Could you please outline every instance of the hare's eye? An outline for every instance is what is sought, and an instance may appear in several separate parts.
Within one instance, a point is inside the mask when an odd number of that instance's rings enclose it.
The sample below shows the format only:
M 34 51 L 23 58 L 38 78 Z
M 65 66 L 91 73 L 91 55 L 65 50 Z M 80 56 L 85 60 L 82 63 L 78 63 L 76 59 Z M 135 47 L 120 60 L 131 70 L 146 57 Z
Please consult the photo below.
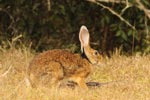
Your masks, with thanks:
M 98 55 L 98 51 L 96 51 L 95 50 L 94 55 Z

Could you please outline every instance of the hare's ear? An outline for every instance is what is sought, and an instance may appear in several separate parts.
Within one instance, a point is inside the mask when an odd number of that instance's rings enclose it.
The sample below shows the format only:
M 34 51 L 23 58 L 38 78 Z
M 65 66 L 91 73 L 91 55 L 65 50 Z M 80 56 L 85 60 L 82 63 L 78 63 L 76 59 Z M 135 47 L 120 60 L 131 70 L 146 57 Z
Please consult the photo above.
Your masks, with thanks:
M 89 42 L 90 38 L 89 33 L 87 27 L 83 25 L 84 26 L 81 26 L 79 34 L 79 38 L 81 45 L 81 51 L 83 54 L 83 48 L 87 47 L 88 45 L 89 47 Z

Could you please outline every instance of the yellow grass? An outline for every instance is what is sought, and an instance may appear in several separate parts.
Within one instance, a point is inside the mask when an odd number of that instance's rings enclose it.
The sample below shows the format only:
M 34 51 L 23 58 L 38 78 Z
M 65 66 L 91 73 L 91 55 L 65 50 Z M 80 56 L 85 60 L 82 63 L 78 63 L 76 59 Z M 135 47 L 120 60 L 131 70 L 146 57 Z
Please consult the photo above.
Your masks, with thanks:
M 114 55 L 113 54 L 111 58 L 105 58 L 104 63 L 103 61 L 103 66 L 99 67 L 93 67 L 93 72 L 86 81 L 94 81 L 102 83 L 110 82 L 107 84 L 103 84 L 102 86 L 95 88 L 91 88 L 87 91 L 77 88 L 73 90 L 69 88 L 65 87 L 63 87 L 59 89 L 53 89 L 40 87 L 37 89 L 33 89 L 27 86 L 25 82 L 25 70 L 33 56 L 33 54 L 27 49 L 11 49 L 13 50 L 8 50 L 1 52 L 0 53 L 0 100 L 149 100 L 150 98 L 150 55 L 144 56 L 121 56 L 118 54 Z

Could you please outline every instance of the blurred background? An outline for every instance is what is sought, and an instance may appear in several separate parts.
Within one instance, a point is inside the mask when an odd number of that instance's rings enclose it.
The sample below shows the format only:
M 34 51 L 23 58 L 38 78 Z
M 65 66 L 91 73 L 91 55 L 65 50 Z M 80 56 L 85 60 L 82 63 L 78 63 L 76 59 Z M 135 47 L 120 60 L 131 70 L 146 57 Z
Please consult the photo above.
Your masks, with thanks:
M 80 48 L 80 43 L 78 37 L 79 30 L 82 25 L 86 25 L 89 30 L 91 37 L 91 46 L 96 49 L 104 53 L 109 54 L 117 48 L 124 53 L 129 54 L 141 53 L 139 54 L 148 54 L 150 51 L 150 0 L 105 0 L 0 0 L 0 50 L 4 49 L 8 49 L 13 47 L 17 48 L 23 45 L 29 47 L 38 52 L 45 50 L 57 48 L 69 49 L 75 52 L 79 52 Z

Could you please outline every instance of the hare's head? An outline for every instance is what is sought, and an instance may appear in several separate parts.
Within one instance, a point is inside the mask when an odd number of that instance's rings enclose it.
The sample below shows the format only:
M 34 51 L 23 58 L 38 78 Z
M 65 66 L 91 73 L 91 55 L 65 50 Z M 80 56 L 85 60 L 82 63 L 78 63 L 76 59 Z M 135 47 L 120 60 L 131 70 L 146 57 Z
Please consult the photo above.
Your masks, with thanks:
M 90 63 L 94 64 L 99 65 L 102 58 L 102 57 L 97 50 L 92 49 L 90 46 L 90 36 L 87 28 L 85 27 L 87 26 L 81 26 L 79 34 L 79 38 L 81 45 L 81 51 L 86 57 L 90 62 Z

